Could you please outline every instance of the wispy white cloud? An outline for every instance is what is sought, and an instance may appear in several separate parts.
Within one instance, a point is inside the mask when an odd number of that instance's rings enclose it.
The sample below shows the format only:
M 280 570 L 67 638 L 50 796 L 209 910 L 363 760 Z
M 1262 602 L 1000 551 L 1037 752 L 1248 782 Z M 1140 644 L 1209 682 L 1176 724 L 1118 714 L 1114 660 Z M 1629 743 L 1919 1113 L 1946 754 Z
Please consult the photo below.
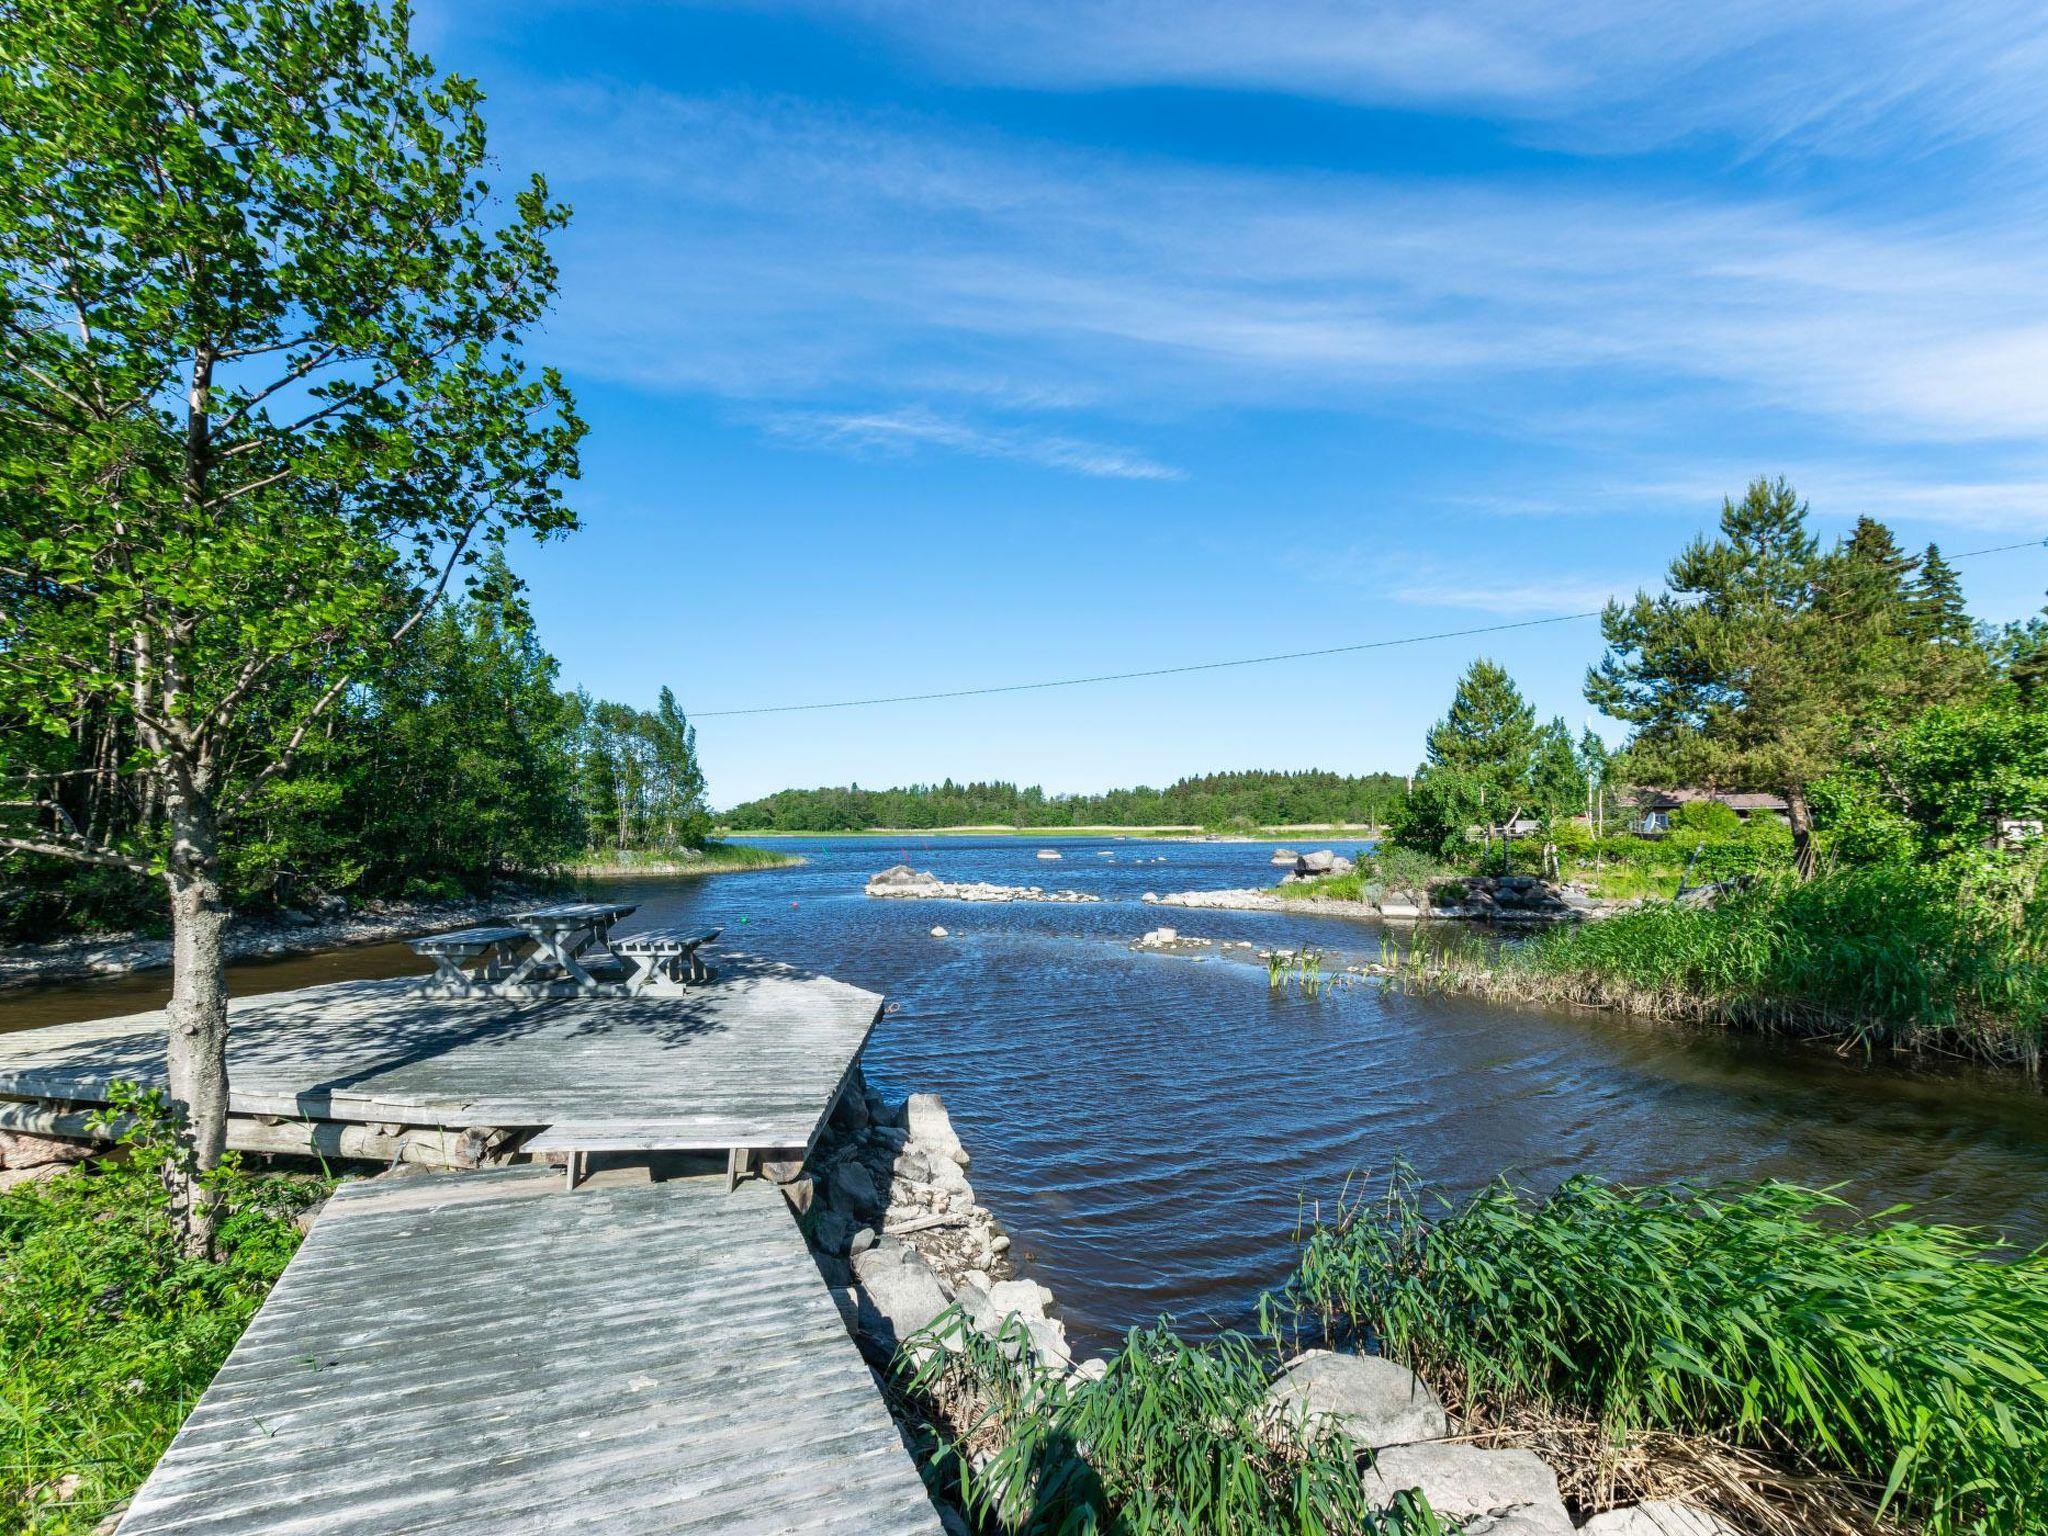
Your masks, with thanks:
M 855 413 L 814 412 L 782 413 L 767 418 L 765 425 L 777 436 L 809 445 L 891 453 L 911 452 L 921 447 L 937 447 L 977 456 L 1017 460 L 1092 477 L 1144 481 L 1163 481 L 1184 479 L 1183 471 L 1136 452 L 1053 434 L 979 427 L 962 421 L 944 418 L 923 407 L 907 407 L 890 411 Z
M 1271 0 L 1256 6 L 1218 0 L 764 0 L 770 7 L 856 17 L 957 77 L 1061 90 L 1137 85 L 1188 85 L 1267 91 L 1377 105 L 1479 110 L 1549 138 L 1587 147 L 1631 149 L 1712 133 L 1751 153 L 1796 147 L 1832 153 L 1919 153 L 1964 140 L 1991 141 L 2030 155 L 2048 148 L 2048 119 L 2040 83 L 2048 57 L 2048 15 L 2032 0 L 1969 0 L 1935 7 L 1915 0 L 1588 0 L 1539 7 L 1516 0 Z

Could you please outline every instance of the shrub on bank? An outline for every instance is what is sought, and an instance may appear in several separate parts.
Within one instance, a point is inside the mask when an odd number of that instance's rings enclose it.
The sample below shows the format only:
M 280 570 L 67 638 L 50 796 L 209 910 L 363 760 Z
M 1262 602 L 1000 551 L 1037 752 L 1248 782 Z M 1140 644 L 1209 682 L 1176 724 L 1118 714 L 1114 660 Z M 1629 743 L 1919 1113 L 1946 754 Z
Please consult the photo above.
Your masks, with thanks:
M 1310 1421 L 1272 1410 L 1265 1396 L 1276 1360 L 1269 1346 L 1233 1333 L 1202 1345 L 1183 1341 L 1166 1324 L 1131 1333 L 1100 1379 L 1019 1369 L 1015 1360 L 1028 1344 L 1015 1325 L 1001 1341 L 987 1339 L 953 1311 L 923 1337 L 936 1348 L 913 1346 L 898 1357 L 898 1382 L 940 1430 L 930 1469 L 986 1529 L 1017 1536 L 1055 1536 L 1100 1531 L 1135 1536 L 1444 1536 L 1451 1528 L 1405 1493 L 1393 1509 L 1376 1511 L 1360 1473 L 1358 1449 L 1327 1420 Z
M 1656 1429 L 1735 1442 L 1847 1480 L 1867 1501 L 1928 1536 L 2035 1536 L 2048 1531 L 2048 1253 L 2016 1255 L 1967 1230 L 1903 1220 L 1896 1211 L 1863 1220 L 1830 1195 L 1773 1182 L 1757 1186 L 1625 1188 L 1582 1177 L 1541 1199 L 1498 1183 L 1460 1207 L 1427 1217 L 1403 1175 L 1310 1236 L 1289 1297 L 1329 1331 L 1370 1338 L 1429 1378 L 1472 1419 L 1495 1423 L 1531 1408 L 1591 1415 L 1616 1443 L 1631 1430 Z
M 0 1530 L 59 1536 L 90 1532 L 106 1510 L 138 1487 L 294 1252 L 301 1237 L 292 1218 L 326 1193 L 324 1180 L 250 1174 L 232 1162 L 214 1181 L 228 1204 L 215 1261 L 184 1256 L 157 1170 L 169 1144 L 161 1098 L 143 1095 L 125 1101 L 134 1118 L 123 1138 L 125 1155 L 0 1193 Z
M 1870 1045 L 1954 1049 L 1997 1060 L 2037 1063 L 2048 1027 L 2048 963 L 2026 930 L 1988 907 L 1963 900 L 1940 873 L 1909 868 L 1838 871 L 1805 883 L 1776 878 L 1724 894 L 1712 908 L 1656 903 L 1600 922 L 1552 930 L 1504 952 L 1481 952 L 1455 945 L 1423 958 L 1422 980 L 1503 998 L 1620 1008 L 1653 1016 L 1737 1022 L 1807 1033 L 1850 1036 Z

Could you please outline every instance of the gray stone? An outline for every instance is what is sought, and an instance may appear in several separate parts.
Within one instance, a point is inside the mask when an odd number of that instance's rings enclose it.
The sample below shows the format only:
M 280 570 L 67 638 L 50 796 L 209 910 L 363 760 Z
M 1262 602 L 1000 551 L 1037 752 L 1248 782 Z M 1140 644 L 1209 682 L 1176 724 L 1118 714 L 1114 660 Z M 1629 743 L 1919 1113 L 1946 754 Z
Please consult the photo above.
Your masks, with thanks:
M 1302 854 L 1295 860 L 1294 869 L 1297 874 L 1316 876 L 1332 873 L 1337 856 L 1332 851 L 1324 850 Z
M 858 1162 L 850 1161 L 837 1166 L 832 1173 L 829 1187 L 831 1203 L 840 1210 L 857 1215 L 869 1215 L 881 1209 L 883 1202 L 874 1180 L 868 1170 Z
M 800 1177 L 781 1185 L 784 1195 L 792 1210 L 799 1215 L 809 1212 L 814 1206 L 817 1188 L 816 1180 L 809 1177 Z
M 937 1094 L 919 1093 L 910 1095 L 905 1107 L 905 1124 L 911 1141 L 922 1144 L 928 1154 L 935 1152 L 965 1166 L 968 1160 L 965 1150 L 952 1126 L 941 1097 Z
M 1580 1529 L 1583 1536 L 1740 1536 L 1739 1529 L 1713 1513 L 1681 1501 L 1649 1500 L 1639 1504 L 1615 1509 L 1593 1517 Z
M 1310 1350 L 1289 1363 L 1269 1389 L 1268 1400 L 1297 1408 L 1306 1417 L 1329 1416 L 1343 1435 L 1370 1449 L 1441 1439 L 1451 1432 L 1447 1416 L 1435 1393 L 1408 1368 L 1383 1357 Z
M 863 1227 L 852 1234 L 847 1246 L 847 1250 L 851 1256 L 857 1256 L 871 1250 L 880 1240 L 880 1235 L 873 1227 Z
M 830 1124 L 844 1134 L 854 1134 L 867 1128 L 870 1118 L 867 1101 L 864 1095 L 850 1088 L 841 1094 L 832 1114 Z
M 822 1252 L 830 1254 L 844 1254 L 855 1235 L 853 1222 L 842 1212 L 825 1206 L 814 1206 L 809 1227 L 812 1245 Z
M 888 1250 L 877 1246 L 853 1258 L 853 1270 L 864 1296 L 860 1317 L 860 1329 L 876 1342 L 891 1350 L 931 1323 L 949 1306 L 949 1300 L 936 1274 L 916 1251 L 898 1245 Z
M 1384 1507 L 1402 1490 L 1419 1490 L 1438 1514 L 1465 1524 L 1468 1533 L 1493 1532 L 1500 1536 L 1568 1536 L 1575 1530 L 1562 1502 L 1554 1472 L 1533 1452 L 1520 1449 L 1495 1450 L 1460 1444 L 1437 1442 L 1393 1446 L 1376 1453 L 1374 1466 L 1365 1473 L 1367 1494 Z

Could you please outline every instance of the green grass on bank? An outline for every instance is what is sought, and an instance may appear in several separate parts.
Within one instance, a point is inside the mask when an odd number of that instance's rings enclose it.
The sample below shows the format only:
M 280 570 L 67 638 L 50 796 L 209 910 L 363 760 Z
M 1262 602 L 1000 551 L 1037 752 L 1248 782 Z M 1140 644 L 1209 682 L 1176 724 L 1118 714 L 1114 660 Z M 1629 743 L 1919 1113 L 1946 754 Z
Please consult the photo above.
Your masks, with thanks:
M 1376 1515 L 1361 1494 L 1361 1451 L 1318 1426 L 1264 1412 L 1265 1391 L 1286 1358 L 1304 1343 L 1380 1347 L 1430 1380 L 1478 1444 L 1531 1446 L 1553 1464 L 1578 1517 L 1652 1497 L 1685 1497 L 1765 1536 L 1844 1536 L 1896 1529 L 1936 1536 L 2044 1536 L 2048 1522 L 2048 1256 L 2000 1249 L 1972 1231 L 1912 1221 L 1902 1209 L 1863 1218 L 1829 1194 L 1782 1184 L 1626 1188 L 1583 1178 L 1542 1199 L 1499 1183 L 1460 1205 L 1425 1204 L 1403 1172 L 1306 1234 L 1294 1279 L 1263 1306 L 1261 1330 L 1192 1343 L 1161 1324 L 1132 1332 L 1099 1380 L 1015 1369 L 1023 1339 L 981 1340 L 952 1312 L 898 1356 L 896 1387 L 929 1427 L 921 1450 L 934 1483 L 965 1502 L 983 1531 L 1039 1536 L 1098 1530 L 1147 1535 L 1410 1532 L 1449 1529 L 1418 1505 Z
M 90 1532 L 107 1511 L 139 1485 L 260 1304 L 301 1240 L 293 1218 L 325 1194 L 326 1181 L 225 1170 L 219 1186 L 229 1203 L 217 1261 L 186 1258 L 172 1230 L 157 1169 L 163 1140 L 161 1112 L 138 1100 L 141 1111 L 125 1157 L 0 1193 L 0 1532 L 60 1536 Z
M 1638 1430 L 1672 1431 L 1755 1448 L 1789 1466 L 1835 1474 L 1925 1536 L 2037 1536 L 2048 1529 L 2048 1254 L 1995 1249 L 1977 1232 L 1904 1220 L 1896 1210 L 1863 1220 L 1829 1195 L 1786 1185 L 1626 1188 L 1579 1178 L 1544 1200 L 1499 1184 L 1459 1207 L 1429 1214 L 1401 1176 L 1309 1237 L 1291 1295 L 1315 1319 L 1337 1334 L 1371 1337 L 1444 1389 L 1467 1418 L 1495 1424 L 1530 1409 L 1590 1415 L 1617 1441 Z
M 1939 1050 L 2038 1067 L 2048 1027 L 2048 949 L 2031 922 L 2014 923 L 1958 899 L 1953 886 L 1924 871 L 1870 869 L 1836 872 L 1805 883 L 1780 878 L 1724 894 L 1711 908 L 1654 904 L 1598 922 L 1551 930 L 1507 949 L 1457 944 L 1415 956 L 1419 982 L 1512 1000 L 1617 1008 L 1654 1017 L 1735 1023 L 1790 1032 L 1852 1038 L 1868 1046 Z
M 589 856 L 566 867 L 565 874 L 580 878 L 641 875 L 697 875 L 789 867 L 804 863 L 801 857 L 771 849 L 714 841 L 686 854 L 671 852 L 612 852 Z
M 1268 1411 L 1264 1396 L 1276 1359 L 1264 1343 L 1233 1334 L 1199 1346 L 1182 1340 L 1166 1325 L 1132 1332 L 1100 1380 L 1018 1370 L 1012 1361 L 1028 1349 L 1020 1329 L 994 1342 L 974 1333 L 954 1311 L 924 1336 L 940 1348 L 911 1348 L 899 1356 L 898 1384 L 916 1408 L 936 1421 L 940 1433 L 924 1448 L 933 1479 L 971 1511 L 980 1529 L 1032 1536 L 1072 1536 L 1096 1531 L 1138 1536 L 1437 1536 L 1452 1529 L 1406 1495 L 1392 1511 L 1374 1510 L 1353 1447 L 1324 1420 L 1307 1423 Z

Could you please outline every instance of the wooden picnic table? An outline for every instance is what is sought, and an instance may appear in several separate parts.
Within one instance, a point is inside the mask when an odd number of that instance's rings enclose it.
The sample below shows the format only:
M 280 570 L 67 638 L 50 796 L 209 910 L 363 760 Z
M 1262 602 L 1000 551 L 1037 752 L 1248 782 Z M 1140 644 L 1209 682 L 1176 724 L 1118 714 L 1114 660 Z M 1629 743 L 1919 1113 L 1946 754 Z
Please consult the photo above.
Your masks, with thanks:
M 636 996 L 649 989 L 665 990 L 711 979 L 711 973 L 698 954 L 699 949 L 714 942 L 723 931 L 719 928 L 693 933 L 679 927 L 637 931 L 611 940 L 611 949 L 634 969 L 626 982 L 628 996 Z
M 461 992 L 476 984 L 493 984 L 512 972 L 518 961 L 517 950 L 529 942 L 529 934 L 522 928 L 500 925 L 480 926 L 414 939 L 410 944 L 416 953 L 432 959 L 437 969 L 431 985 L 445 985 Z
M 634 903 L 585 902 L 562 904 L 509 914 L 506 921 L 524 931 L 536 946 L 503 982 L 508 988 L 524 985 L 538 978 L 550 981 L 554 979 L 541 973 L 558 969 L 577 990 L 596 990 L 600 984 L 590 973 L 589 965 L 625 967 L 608 943 L 611 927 L 638 908 Z

